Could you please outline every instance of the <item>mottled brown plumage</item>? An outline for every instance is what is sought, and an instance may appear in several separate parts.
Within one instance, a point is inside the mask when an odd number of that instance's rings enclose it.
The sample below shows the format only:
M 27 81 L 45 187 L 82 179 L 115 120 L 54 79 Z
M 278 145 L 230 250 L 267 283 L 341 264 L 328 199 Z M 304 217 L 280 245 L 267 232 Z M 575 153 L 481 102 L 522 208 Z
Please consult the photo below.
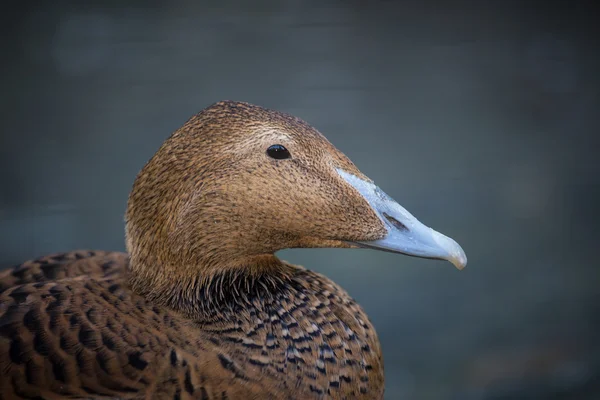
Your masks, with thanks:
M 241 278 L 239 291 L 246 290 L 247 304 L 238 302 L 235 298 L 223 298 L 222 319 L 211 323 L 199 323 L 165 307 L 158 306 L 131 292 L 124 276 L 128 258 L 122 253 L 78 251 L 71 253 L 53 255 L 30 261 L 4 273 L 2 277 L 3 292 L 0 296 L 0 398 L 60 399 L 65 398 L 188 399 L 258 399 L 353 398 L 364 392 L 363 398 L 381 398 L 383 380 L 381 359 L 376 335 L 364 312 L 342 289 L 321 275 L 294 267 L 290 278 L 275 288 L 263 288 L 260 284 L 247 290 Z
M 363 311 L 345 291 L 322 275 L 279 260 L 273 253 L 287 247 L 355 247 L 347 242 L 381 239 L 388 230 L 367 201 L 334 172 L 336 167 L 368 181 L 349 160 L 308 124 L 291 116 L 244 103 L 220 102 L 202 111 L 173 133 L 140 172 L 130 195 L 126 217 L 126 241 L 128 253 L 81 251 L 52 255 L 24 263 L 0 275 L 0 394 L 3 399 L 115 398 L 138 399 L 382 399 L 384 384 L 382 355 L 376 332 Z M 265 151 L 272 144 L 282 144 L 291 152 L 291 159 L 281 160 L 268 157 Z

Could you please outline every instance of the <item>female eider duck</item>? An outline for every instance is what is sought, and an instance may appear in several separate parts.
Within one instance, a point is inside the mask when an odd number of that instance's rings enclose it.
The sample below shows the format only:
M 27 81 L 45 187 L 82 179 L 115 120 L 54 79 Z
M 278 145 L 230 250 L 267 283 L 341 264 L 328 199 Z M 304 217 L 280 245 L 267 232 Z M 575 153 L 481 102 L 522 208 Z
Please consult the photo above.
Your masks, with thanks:
M 466 265 L 466 255 L 456 242 L 421 223 L 358 170 L 351 161 L 306 122 L 292 116 L 245 103 L 226 101 L 207 107 L 170 136 L 137 176 L 129 198 L 126 215 L 126 246 L 129 253 L 84 251 L 56 254 L 29 261 L 0 274 L 0 397 L 4 399 L 118 398 L 133 399 L 382 399 L 384 390 L 383 360 L 376 331 L 363 310 L 344 290 L 323 275 L 278 259 L 273 253 L 284 248 L 365 247 L 422 257 L 448 260 L 460 269 Z

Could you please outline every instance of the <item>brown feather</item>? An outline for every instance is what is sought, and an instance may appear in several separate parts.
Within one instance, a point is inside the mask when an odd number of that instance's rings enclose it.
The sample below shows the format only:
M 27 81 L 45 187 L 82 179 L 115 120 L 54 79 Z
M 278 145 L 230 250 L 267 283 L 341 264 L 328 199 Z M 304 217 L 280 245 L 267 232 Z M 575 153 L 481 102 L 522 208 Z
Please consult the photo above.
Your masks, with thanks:
M 202 111 L 171 135 L 138 175 L 130 195 L 126 218 L 126 241 L 128 253 L 81 251 L 53 255 L 26 262 L 0 275 L 0 394 L 2 399 L 45 398 L 206 399 L 381 399 L 383 395 L 383 362 L 377 334 L 363 310 L 343 289 L 322 275 L 281 261 L 272 253 L 287 247 L 349 247 L 344 241 L 382 238 L 385 228 L 363 198 L 332 172 L 336 166 L 366 179 L 349 160 L 312 127 L 295 117 L 244 103 L 220 102 Z M 264 152 L 272 144 L 283 144 L 293 154 L 290 160 L 271 160 Z

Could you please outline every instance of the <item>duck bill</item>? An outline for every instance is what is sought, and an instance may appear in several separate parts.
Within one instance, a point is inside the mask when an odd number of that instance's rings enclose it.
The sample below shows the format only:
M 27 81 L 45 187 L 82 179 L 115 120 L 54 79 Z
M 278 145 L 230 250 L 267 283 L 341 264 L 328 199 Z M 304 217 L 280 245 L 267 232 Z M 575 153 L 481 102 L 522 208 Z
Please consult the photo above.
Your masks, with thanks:
M 384 224 L 388 233 L 382 238 L 377 240 L 352 242 L 358 246 L 423 258 L 447 260 L 460 270 L 466 266 L 467 262 L 466 254 L 456 241 L 424 225 L 404 208 L 374 184 L 337 168 L 339 175 L 362 195 Z

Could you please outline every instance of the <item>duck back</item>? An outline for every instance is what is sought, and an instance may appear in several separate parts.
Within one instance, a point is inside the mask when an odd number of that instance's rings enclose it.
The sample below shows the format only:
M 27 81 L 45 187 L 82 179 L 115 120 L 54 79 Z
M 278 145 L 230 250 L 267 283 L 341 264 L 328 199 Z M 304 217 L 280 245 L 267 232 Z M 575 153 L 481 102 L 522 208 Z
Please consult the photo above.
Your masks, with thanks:
M 191 320 L 170 309 L 154 305 L 130 290 L 127 281 L 128 256 L 123 252 L 77 251 L 52 255 L 29 261 L 3 272 L 0 279 L 0 397 L 4 399 L 114 398 L 193 399 L 232 399 L 383 398 L 383 368 L 379 343 L 372 326 L 362 309 L 340 288 L 322 275 L 297 267 L 291 279 L 277 288 L 259 289 L 264 283 L 225 280 L 220 281 L 222 297 L 213 300 L 215 307 L 222 306 L 210 319 Z M 230 296 L 228 289 L 254 294 Z M 239 299 L 231 304 L 228 297 Z

